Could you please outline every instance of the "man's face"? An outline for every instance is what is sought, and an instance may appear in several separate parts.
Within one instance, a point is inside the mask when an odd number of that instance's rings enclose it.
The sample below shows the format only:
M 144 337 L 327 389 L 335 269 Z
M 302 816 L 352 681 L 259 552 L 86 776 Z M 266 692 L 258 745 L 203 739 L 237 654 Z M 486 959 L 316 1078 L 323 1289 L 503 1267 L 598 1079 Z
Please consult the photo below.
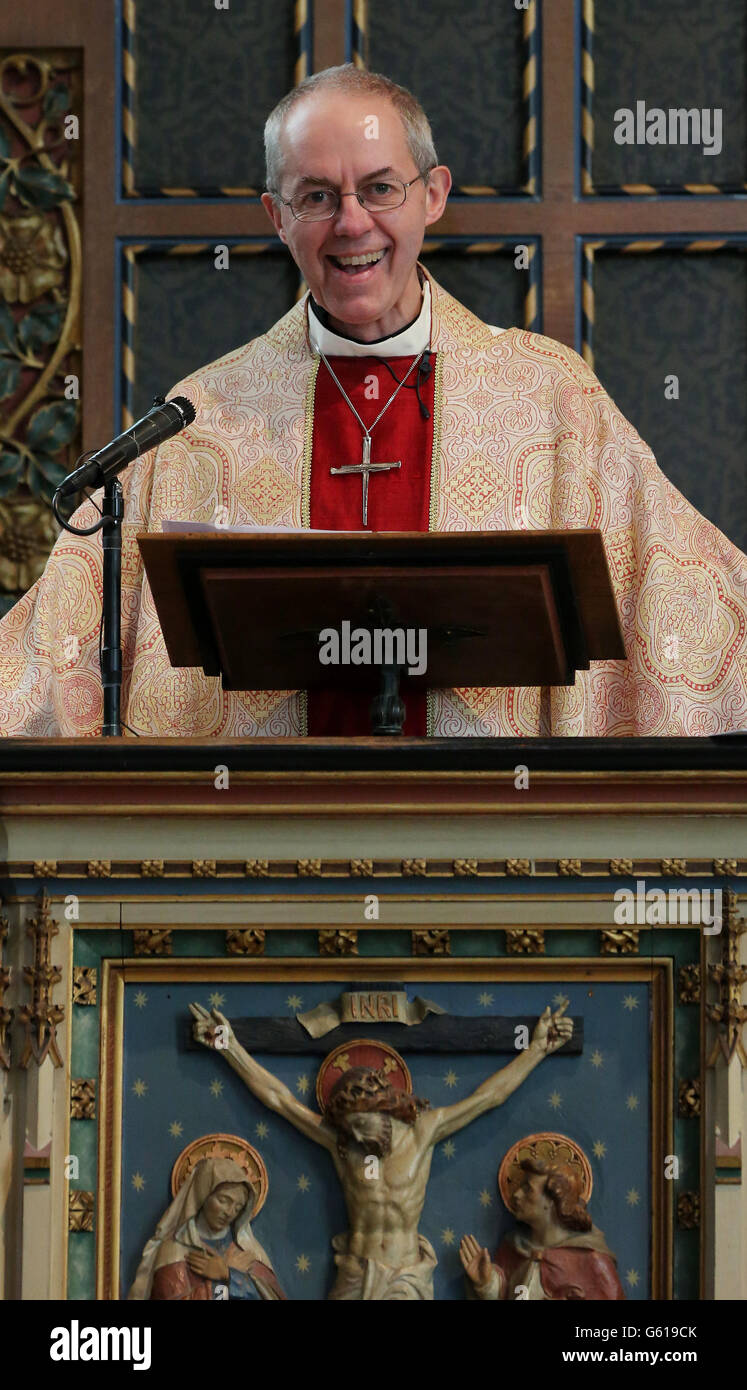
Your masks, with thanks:
M 347 1119 L 347 1127 L 354 1140 L 366 1151 L 382 1157 L 389 1148 L 391 1132 L 391 1123 L 385 1114 L 374 1112 L 366 1113 L 351 1113 Z
M 521 1221 L 531 1223 L 536 1220 L 544 1218 L 552 1208 L 552 1199 L 545 1194 L 547 1175 L 531 1173 L 525 1175 L 523 1180 L 514 1193 L 512 1204 L 515 1214 Z
M 405 203 L 393 210 L 369 212 L 353 196 L 343 197 L 337 215 L 325 221 L 299 221 L 287 206 L 277 206 L 268 193 L 262 199 L 281 239 L 288 246 L 315 299 L 329 314 L 334 324 L 365 340 L 395 332 L 419 312 L 420 291 L 415 268 L 426 226 L 436 221 L 443 211 L 451 181 L 448 170 L 441 166 L 432 172 L 427 185 L 420 178 L 408 188 Z M 280 192 L 285 200 L 321 185 L 349 195 L 366 183 L 398 178 L 406 184 L 419 173 L 408 148 L 400 117 L 388 99 L 322 90 L 301 100 L 288 116 L 281 135 L 282 169 Z M 338 259 L 378 253 L 377 262 L 345 269 Z

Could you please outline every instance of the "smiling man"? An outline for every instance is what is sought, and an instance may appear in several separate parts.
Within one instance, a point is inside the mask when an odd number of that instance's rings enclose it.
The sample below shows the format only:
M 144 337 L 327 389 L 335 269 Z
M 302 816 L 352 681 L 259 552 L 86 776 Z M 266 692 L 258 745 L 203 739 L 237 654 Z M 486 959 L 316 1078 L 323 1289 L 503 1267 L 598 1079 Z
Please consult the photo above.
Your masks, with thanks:
M 596 528 L 602 530 L 626 643 L 627 661 L 600 662 L 542 700 L 539 689 L 441 690 L 407 700 L 406 733 L 444 735 L 706 735 L 747 725 L 747 562 L 744 556 L 673 487 L 585 363 L 569 347 L 521 329 L 488 326 L 442 289 L 417 260 L 427 230 L 442 214 L 452 180 L 438 161 L 426 115 L 412 94 L 383 77 L 347 65 L 314 75 L 286 95 L 267 120 L 265 209 L 307 282 L 308 294 L 266 333 L 190 376 L 173 389 L 194 401 L 197 419 L 184 432 L 143 457 L 124 474 L 123 718 L 134 731 L 156 735 L 230 736 L 367 733 L 367 701 L 342 700 L 330 692 L 226 692 L 196 669 L 171 669 L 135 540 L 138 531 L 160 530 L 165 520 L 343 530 L 440 531 Z M 102 719 L 98 647 L 102 539 L 61 536 L 42 578 L 0 624 L 0 733 L 80 736 L 98 733 Z M 89 501 L 77 513 L 77 525 L 91 524 L 97 515 Z

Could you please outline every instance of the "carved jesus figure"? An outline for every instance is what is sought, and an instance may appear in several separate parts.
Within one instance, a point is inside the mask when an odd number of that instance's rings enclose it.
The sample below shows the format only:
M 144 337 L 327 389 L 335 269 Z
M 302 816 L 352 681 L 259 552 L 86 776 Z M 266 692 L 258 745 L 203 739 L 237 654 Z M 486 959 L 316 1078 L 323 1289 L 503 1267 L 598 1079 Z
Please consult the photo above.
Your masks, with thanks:
M 572 1036 L 573 1022 L 563 1017 L 566 1005 L 552 1013 L 548 1005 L 536 1024 L 529 1047 L 460 1102 L 430 1110 L 428 1102 L 396 1089 L 382 1073 L 370 1068 L 351 1068 L 340 1077 L 330 1092 L 324 1114 L 317 1114 L 301 1103 L 280 1080 L 256 1062 L 238 1042 L 227 1019 L 220 1012 L 192 1004 L 195 1039 L 212 1048 L 218 1026 L 223 1030 L 221 1052 L 252 1093 L 272 1110 L 286 1118 L 295 1128 L 328 1151 L 342 1186 L 349 1219 L 349 1231 L 333 1240 L 338 1275 L 328 1298 L 339 1300 L 412 1300 L 433 1298 L 433 1274 L 437 1261 L 432 1245 L 418 1232 L 435 1145 L 505 1101 L 543 1059 L 563 1046 Z

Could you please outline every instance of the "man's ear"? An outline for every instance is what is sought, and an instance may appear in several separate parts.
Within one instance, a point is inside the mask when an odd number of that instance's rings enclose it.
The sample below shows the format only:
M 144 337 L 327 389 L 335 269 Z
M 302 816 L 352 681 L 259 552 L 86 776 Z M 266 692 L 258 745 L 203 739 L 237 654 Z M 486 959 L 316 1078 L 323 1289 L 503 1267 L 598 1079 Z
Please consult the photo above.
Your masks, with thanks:
M 282 224 L 282 206 L 278 204 L 269 192 L 264 192 L 261 196 L 261 201 L 264 208 L 274 227 L 277 234 L 283 243 L 287 245 L 287 237 Z
M 443 213 L 452 183 L 451 175 L 447 166 L 437 166 L 430 171 L 428 181 L 425 186 L 426 195 L 425 210 L 425 223 L 428 227 L 439 220 Z

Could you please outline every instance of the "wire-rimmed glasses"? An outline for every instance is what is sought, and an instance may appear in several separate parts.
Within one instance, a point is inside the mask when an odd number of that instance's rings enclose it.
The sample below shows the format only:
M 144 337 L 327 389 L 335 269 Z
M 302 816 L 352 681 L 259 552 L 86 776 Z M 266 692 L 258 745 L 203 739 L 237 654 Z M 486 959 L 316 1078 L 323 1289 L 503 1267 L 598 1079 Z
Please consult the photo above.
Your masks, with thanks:
M 355 196 L 362 207 L 371 212 L 394 210 L 405 203 L 409 186 L 421 179 L 426 179 L 429 170 L 406 182 L 394 177 L 383 179 L 376 178 L 363 183 L 354 193 L 341 194 L 333 188 L 321 185 L 305 188 L 295 194 L 292 199 L 286 200 L 276 191 L 270 190 L 282 204 L 289 207 L 296 220 L 309 221 L 329 220 L 336 216 L 343 197 Z

